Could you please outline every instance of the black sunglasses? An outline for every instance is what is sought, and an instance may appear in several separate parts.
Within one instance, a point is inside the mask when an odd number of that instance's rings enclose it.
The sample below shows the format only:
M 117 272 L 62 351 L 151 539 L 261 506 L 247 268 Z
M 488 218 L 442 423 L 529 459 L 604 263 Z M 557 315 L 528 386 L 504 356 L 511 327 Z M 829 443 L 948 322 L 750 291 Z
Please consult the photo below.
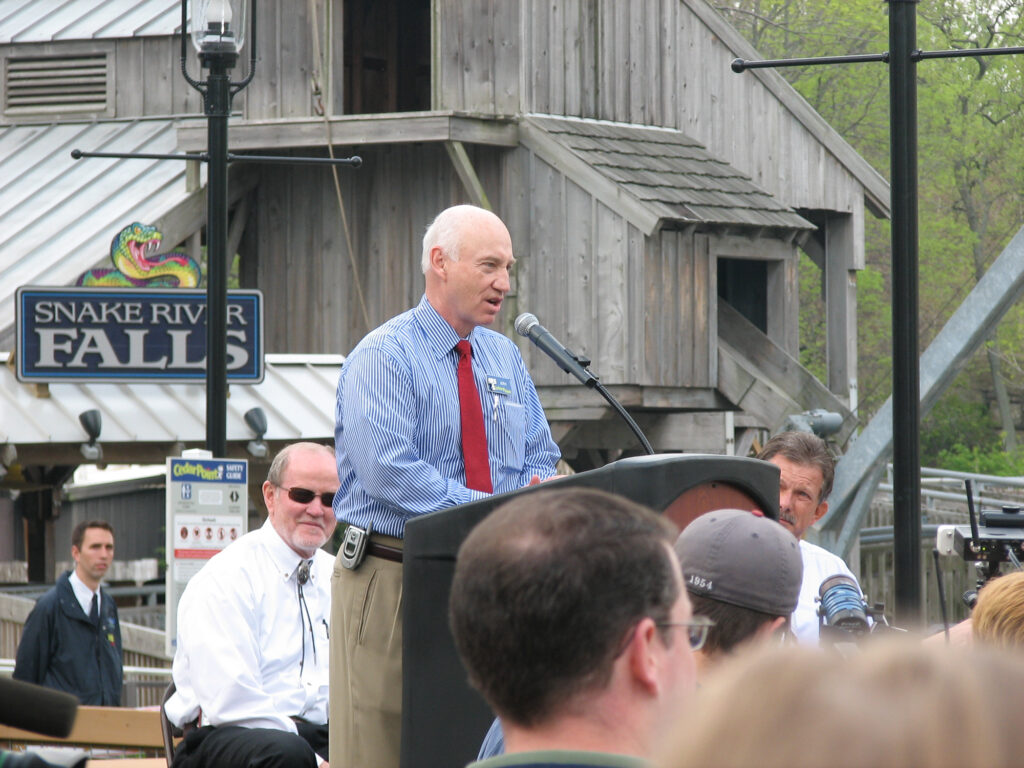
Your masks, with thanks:
M 311 490 L 297 487 L 289 488 L 277 486 L 286 491 L 289 498 L 293 501 L 299 504 L 308 504 L 318 497 L 319 497 L 324 507 L 331 508 L 333 503 L 335 492 L 327 492 L 317 493 Z

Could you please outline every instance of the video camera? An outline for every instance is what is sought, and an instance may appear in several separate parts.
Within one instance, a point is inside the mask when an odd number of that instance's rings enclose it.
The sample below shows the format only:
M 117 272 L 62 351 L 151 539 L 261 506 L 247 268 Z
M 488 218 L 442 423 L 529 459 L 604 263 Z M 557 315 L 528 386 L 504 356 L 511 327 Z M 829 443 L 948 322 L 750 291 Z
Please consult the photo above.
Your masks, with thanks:
M 971 481 L 965 480 L 970 525 L 943 525 L 938 527 L 936 538 L 936 550 L 943 555 L 958 555 L 966 561 L 975 563 L 979 574 L 978 588 L 999 574 L 1001 563 L 1009 562 L 1018 570 L 1022 569 L 1021 562 L 1024 558 L 1024 513 L 1019 505 L 1005 505 L 999 510 L 981 511 L 980 517 L 975 513 Z M 976 597 L 976 591 L 968 591 L 963 597 L 965 603 L 972 608 Z

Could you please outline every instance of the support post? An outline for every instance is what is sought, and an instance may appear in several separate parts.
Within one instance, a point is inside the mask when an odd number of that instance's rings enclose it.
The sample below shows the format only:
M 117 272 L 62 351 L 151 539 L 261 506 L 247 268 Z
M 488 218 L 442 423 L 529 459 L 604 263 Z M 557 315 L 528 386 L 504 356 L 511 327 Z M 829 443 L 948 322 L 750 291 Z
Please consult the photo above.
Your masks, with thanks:
M 892 254 L 893 416 L 895 617 L 901 627 L 918 627 L 922 619 L 922 595 L 920 549 L 919 366 L 918 343 L 918 258 L 916 66 L 916 0 L 889 0 L 891 146 Z
M 228 68 L 221 57 L 210 56 L 207 60 L 211 72 L 207 81 L 206 108 L 208 127 L 207 253 L 207 357 L 206 380 L 207 391 L 206 428 L 206 448 L 216 457 L 226 456 L 226 404 L 227 392 L 226 313 L 227 293 L 226 256 L 228 225 L 227 194 L 228 159 L 227 154 L 228 119 L 231 100 Z

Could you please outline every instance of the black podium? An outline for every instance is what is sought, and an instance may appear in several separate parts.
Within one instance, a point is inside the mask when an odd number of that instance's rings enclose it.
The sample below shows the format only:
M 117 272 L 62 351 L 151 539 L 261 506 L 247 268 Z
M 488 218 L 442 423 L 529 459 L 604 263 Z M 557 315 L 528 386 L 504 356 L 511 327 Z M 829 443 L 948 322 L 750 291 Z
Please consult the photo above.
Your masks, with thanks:
M 754 459 L 713 455 L 663 454 L 622 459 L 604 467 L 412 519 L 405 526 L 403 584 L 403 694 L 401 768 L 460 768 L 473 759 L 494 716 L 479 695 L 469 686 L 448 627 L 447 606 L 458 548 L 471 529 L 496 507 L 513 496 L 557 488 L 582 487 L 595 488 L 622 495 L 669 517 L 680 529 L 702 513 L 721 508 L 759 509 L 767 516 L 778 519 L 779 470 L 775 465 Z

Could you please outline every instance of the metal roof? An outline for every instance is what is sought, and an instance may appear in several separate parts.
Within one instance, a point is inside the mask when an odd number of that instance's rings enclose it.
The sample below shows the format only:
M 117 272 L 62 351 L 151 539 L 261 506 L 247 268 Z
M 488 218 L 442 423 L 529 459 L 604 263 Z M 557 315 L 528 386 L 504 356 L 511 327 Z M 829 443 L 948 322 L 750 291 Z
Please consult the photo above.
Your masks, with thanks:
M 42 42 L 149 36 L 168 36 L 176 34 L 180 28 L 181 8 L 180 0 L 0 0 L 0 44 Z
M 151 224 L 188 197 L 186 186 L 186 162 L 170 160 L 71 159 L 70 151 L 76 147 L 84 151 L 170 153 L 176 150 L 176 121 L 165 119 L 0 126 L 0 340 L 10 337 L 15 320 L 14 294 L 21 285 L 71 285 L 84 271 L 108 261 L 111 237 L 133 221 Z
M 529 114 L 526 119 L 607 179 L 648 207 L 657 219 L 690 223 L 732 225 L 807 230 L 815 227 L 772 196 L 731 165 L 710 155 L 704 147 L 678 130 L 673 129 L 586 119 Z
M 16 447 L 19 464 L 83 464 L 78 447 L 88 439 L 77 415 L 92 408 L 101 411 L 102 427 L 98 441 L 104 452 L 104 461 L 112 463 L 145 463 L 162 461 L 169 448 L 178 442 L 196 448 L 205 442 L 205 387 L 200 384 L 95 384 L 51 383 L 42 397 L 35 385 L 18 382 L 7 351 L 0 353 L 0 458 L 5 444 Z M 232 456 L 244 450 L 246 443 L 255 437 L 243 418 L 248 409 L 259 406 L 265 412 L 268 426 L 264 439 L 269 443 L 280 444 L 302 439 L 321 441 L 333 439 L 335 391 L 343 356 L 281 354 L 265 356 L 265 379 L 259 384 L 230 384 L 227 405 L 226 436 Z

